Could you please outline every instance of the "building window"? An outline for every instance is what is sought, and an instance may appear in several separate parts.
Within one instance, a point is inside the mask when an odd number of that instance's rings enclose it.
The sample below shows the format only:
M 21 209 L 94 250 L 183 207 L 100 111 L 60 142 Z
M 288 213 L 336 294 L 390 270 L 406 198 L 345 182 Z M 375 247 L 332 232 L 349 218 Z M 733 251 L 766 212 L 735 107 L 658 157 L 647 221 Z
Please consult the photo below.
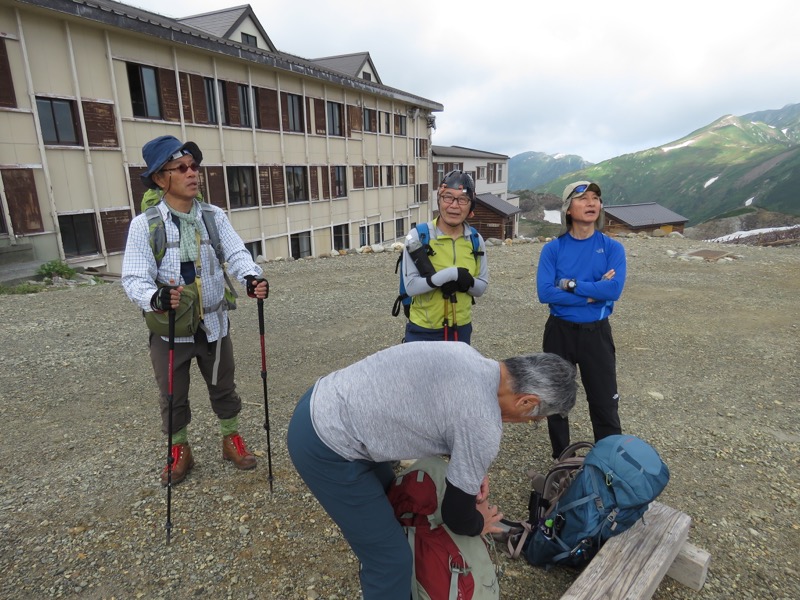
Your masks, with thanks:
M 442 182 L 444 178 L 445 174 L 445 163 L 435 163 L 434 183 L 434 187 L 438 189 Z
M 400 238 L 404 237 L 405 233 L 405 218 L 397 218 L 395 221 L 395 238 Z
M 59 215 L 58 218 L 64 252 L 67 257 L 94 255 L 99 253 L 99 249 L 96 224 L 93 212 L 69 215 Z
M 385 166 L 381 168 L 382 181 L 381 184 L 383 186 L 388 187 L 393 185 L 393 171 L 394 167 L 390 165 L 389 166 Z
M 255 36 L 245 33 L 241 33 L 242 43 L 254 47 L 258 47 L 257 40 Z
M 365 187 L 368 188 L 376 187 L 374 168 L 371 166 L 366 166 L 364 170 L 365 176 Z
M 380 111 L 381 123 L 381 133 L 389 135 L 391 134 L 391 113 Z
M 255 185 L 254 184 L 255 176 L 253 167 L 226 167 L 228 194 L 231 209 L 236 208 L 251 207 L 256 205 Z
M 214 80 L 211 78 L 204 78 L 204 84 L 206 105 L 209 123 L 217 124 L 219 122 L 217 110 L 216 91 L 216 86 Z
M 362 79 L 366 80 L 367 81 L 372 81 L 372 74 L 367 71 L 363 71 L 362 74 Z
M 297 259 L 303 258 L 311 256 L 311 236 L 309 231 L 308 231 L 290 235 L 290 237 L 292 258 Z
M 8 55 L 5 38 L 0 37 L 0 107 L 16 108 L 17 104 Z
M 286 166 L 286 175 L 287 197 L 288 202 L 303 202 L 309 200 L 308 183 L 306 172 L 306 167 L 294 166 Z
M 249 252 L 252 259 L 255 262 L 261 254 L 261 241 L 255 241 L 253 242 L 245 242 L 244 245 L 248 252 Z
M 336 198 L 346 197 L 347 195 L 346 167 L 342 166 L 334 166 L 332 169 L 333 197 Z
M 159 84 L 155 68 L 127 62 L 127 72 L 131 98 L 133 114 L 137 117 L 157 119 L 161 119 L 161 113 L 159 101 Z
M 398 166 L 398 185 L 408 185 L 408 166 Z
M 373 235 L 374 243 L 379 243 L 383 240 L 382 233 L 382 227 L 381 223 L 373 224 Z
M 369 231 L 367 226 L 363 225 L 359 227 L 359 246 L 365 246 L 370 244 L 369 236 Z
M 333 136 L 342 136 L 343 134 L 342 124 L 343 106 L 341 103 L 327 101 L 327 134 Z
M 304 132 L 303 121 L 303 107 L 302 96 L 294 94 L 287 94 L 287 107 L 289 127 L 289 131 L 296 132 Z
M 396 115 L 396 129 L 395 134 L 401 136 L 407 136 L 407 117 L 402 115 Z
M 486 178 L 486 167 L 480 166 L 478 166 L 477 169 L 476 178 L 478 179 L 485 180 Z
M 78 129 L 75 118 L 74 102 L 70 100 L 43 98 L 36 99 L 43 140 L 45 144 L 62 145 L 80 145 L 80 141 L 77 133 Z
M 237 86 L 240 111 L 240 124 L 245 127 L 252 127 L 251 108 L 252 105 L 251 100 L 250 86 L 239 84 Z
M 346 224 L 340 225 L 333 226 L 333 246 L 335 250 L 344 250 L 349 248 L 349 225 Z
M 377 133 L 377 111 L 373 109 L 365 108 L 363 110 L 363 131 Z
M 220 111 L 221 120 L 223 125 L 230 125 L 230 120 L 229 107 L 226 82 L 218 80 L 218 88 Z

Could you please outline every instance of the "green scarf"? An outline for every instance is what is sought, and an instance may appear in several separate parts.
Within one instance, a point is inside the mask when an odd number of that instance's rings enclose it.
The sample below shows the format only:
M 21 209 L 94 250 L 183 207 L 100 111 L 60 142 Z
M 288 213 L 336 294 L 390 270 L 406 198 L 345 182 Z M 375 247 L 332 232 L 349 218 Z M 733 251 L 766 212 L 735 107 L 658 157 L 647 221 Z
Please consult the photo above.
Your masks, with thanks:
M 190 213 L 183 213 L 174 210 L 169 204 L 165 203 L 171 214 L 177 216 L 180 221 L 180 258 L 181 262 L 195 262 L 198 257 L 198 237 L 197 233 L 202 234 L 198 216 L 197 205 L 193 203 Z

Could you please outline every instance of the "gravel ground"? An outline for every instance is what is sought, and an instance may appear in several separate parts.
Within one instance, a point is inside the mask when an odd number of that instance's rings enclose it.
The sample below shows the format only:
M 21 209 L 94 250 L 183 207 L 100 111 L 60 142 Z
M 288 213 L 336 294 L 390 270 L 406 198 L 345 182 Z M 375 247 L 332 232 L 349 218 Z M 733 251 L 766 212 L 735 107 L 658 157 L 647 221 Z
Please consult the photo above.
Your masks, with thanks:
M 165 545 L 166 494 L 157 481 L 166 450 L 159 428 L 156 392 L 146 347 L 146 328 L 118 283 L 61 289 L 28 296 L 0 296 L 2 365 L 0 399 L 3 444 L 0 450 L 0 598 L 157 598 L 358 599 L 357 564 L 343 539 L 294 472 L 285 449 L 286 426 L 296 400 L 315 378 L 401 340 L 404 322 L 389 315 L 396 292 L 394 252 L 266 264 L 273 292 L 266 305 L 270 413 L 274 491 L 269 490 L 256 301 L 244 297 L 231 317 L 239 388 L 245 403 L 240 430 L 261 459 L 255 472 L 238 472 L 222 461 L 218 431 L 196 368 L 192 393 L 195 418 L 189 431 L 197 465 L 185 482 L 172 490 L 172 544 Z M 712 245 L 685 239 L 624 239 L 629 261 L 629 281 L 612 319 L 617 345 L 623 429 L 651 441 L 671 468 L 672 479 L 660 500 L 693 516 L 690 540 L 713 555 L 705 589 L 697 593 L 665 578 L 655 599 L 800 599 L 800 440 L 798 346 L 800 279 L 800 249 Z M 539 350 L 546 309 L 535 300 L 533 269 L 541 244 L 490 247 L 491 287 L 475 307 L 474 347 L 496 359 Z M 547 432 L 509 424 L 501 453 L 491 471 L 492 497 L 512 519 L 523 517 L 529 491 L 524 472 L 549 465 Z M 547 572 L 501 557 L 503 598 L 559 599 L 576 574 L 559 568 Z M 703 248 L 728 250 L 738 258 L 717 262 L 682 260 L 686 251 Z M 573 439 L 591 437 L 585 403 L 581 397 L 573 415 Z

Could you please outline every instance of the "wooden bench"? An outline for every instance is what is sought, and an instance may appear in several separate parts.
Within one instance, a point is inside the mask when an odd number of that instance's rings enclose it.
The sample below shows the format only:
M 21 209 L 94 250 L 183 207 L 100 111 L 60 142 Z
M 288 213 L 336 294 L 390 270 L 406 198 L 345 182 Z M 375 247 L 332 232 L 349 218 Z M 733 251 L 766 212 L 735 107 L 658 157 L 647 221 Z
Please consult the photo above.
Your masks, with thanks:
M 563 596 L 560 600 L 630 600 L 651 599 L 665 574 L 686 586 L 699 591 L 705 583 L 711 555 L 687 542 L 691 519 L 687 514 L 657 502 L 653 502 L 642 520 L 629 530 L 607 541 Z

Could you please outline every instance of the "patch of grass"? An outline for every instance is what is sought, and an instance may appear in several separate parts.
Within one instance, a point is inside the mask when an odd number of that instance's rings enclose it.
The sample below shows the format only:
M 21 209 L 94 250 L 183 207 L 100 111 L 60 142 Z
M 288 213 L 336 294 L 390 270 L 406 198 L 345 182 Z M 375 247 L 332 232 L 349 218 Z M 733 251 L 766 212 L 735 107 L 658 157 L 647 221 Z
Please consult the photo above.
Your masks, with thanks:
M 51 279 L 56 276 L 66 279 L 71 279 L 76 275 L 76 270 L 72 268 L 67 264 L 60 260 L 54 260 L 43 264 L 37 269 L 36 274 L 41 277 Z
M 519 233 L 524 236 L 529 238 L 538 237 L 552 237 L 558 234 L 560 230 L 560 225 L 542 221 L 536 221 L 524 219 L 521 219 L 519 223 Z
M 0 285 L 0 295 L 22 295 L 42 292 L 46 290 L 47 285 L 27 282 L 13 286 Z

